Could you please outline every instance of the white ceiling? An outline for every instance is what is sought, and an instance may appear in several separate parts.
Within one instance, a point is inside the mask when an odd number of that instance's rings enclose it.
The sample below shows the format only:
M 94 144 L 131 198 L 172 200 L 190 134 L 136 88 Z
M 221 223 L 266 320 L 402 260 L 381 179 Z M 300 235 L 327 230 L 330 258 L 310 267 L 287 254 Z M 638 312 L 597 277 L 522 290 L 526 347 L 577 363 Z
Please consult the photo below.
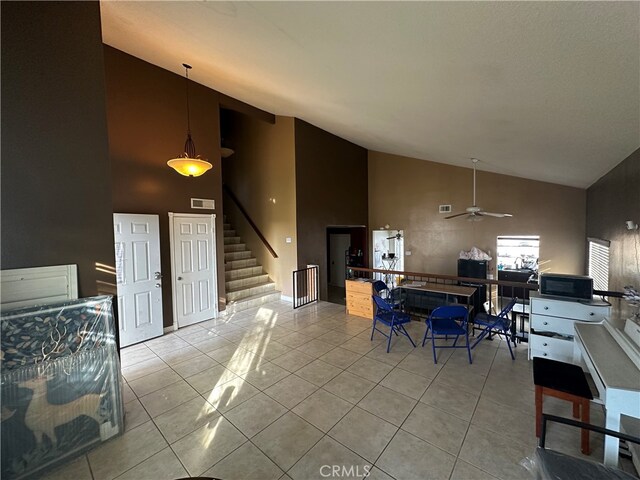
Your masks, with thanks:
M 182 62 L 192 63 L 191 79 L 277 115 L 295 116 L 369 149 L 466 167 L 470 166 L 469 156 L 480 158 L 479 169 L 584 188 L 590 185 L 640 146 L 640 2 L 182 2 L 101 2 L 104 43 L 182 75 Z

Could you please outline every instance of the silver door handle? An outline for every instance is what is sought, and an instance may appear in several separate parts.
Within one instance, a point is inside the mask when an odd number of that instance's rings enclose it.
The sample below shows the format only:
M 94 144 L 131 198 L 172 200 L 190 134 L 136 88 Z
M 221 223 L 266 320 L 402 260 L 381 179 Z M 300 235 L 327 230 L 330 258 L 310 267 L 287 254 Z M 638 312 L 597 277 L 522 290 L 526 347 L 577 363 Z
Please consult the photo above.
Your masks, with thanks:
M 177 281 L 178 279 L 179 281 L 184 279 L 181 277 L 177 277 Z
M 158 280 L 162 278 L 162 274 L 159 272 L 154 272 L 154 279 Z
M 160 283 L 156 283 L 155 286 L 157 288 L 161 288 L 161 284 Z

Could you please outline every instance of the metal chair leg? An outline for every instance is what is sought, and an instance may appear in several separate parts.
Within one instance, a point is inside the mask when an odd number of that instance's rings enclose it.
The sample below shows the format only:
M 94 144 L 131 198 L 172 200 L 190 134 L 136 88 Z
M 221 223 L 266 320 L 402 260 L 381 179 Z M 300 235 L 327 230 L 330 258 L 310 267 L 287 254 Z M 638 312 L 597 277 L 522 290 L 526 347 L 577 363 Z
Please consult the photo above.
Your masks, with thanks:
M 434 364 L 437 364 L 437 357 L 436 352 L 435 339 L 434 334 L 432 329 L 431 332 L 431 337 L 433 354 L 434 360 Z
M 422 347 L 424 347 L 427 337 L 428 334 L 430 330 L 427 322 L 427 328 L 426 328 L 422 343 Z
M 401 328 L 403 333 L 409 340 L 415 349 L 416 346 L 411 337 L 403 325 L 400 325 L 400 329 Z
M 376 318 L 374 316 L 372 331 L 371 335 L 371 339 L 370 339 L 372 342 L 373 338 L 375 331 L 376 322 Z
M 391 324 L 390 331 L 388 336 L 387 353 L 389 353 L 390 349 L 390 345 L 392 337 L 392 333 L 394 328 L 393 325 L 393 321 Z
M 511 347 L 509 336 L 508 332 L 505 329 L 504 336 L 505 334 L 505 339 L 508 346 L 509 350 L 512 360 L 515 360 L 515 355 L 514 357 L 513 351 Z

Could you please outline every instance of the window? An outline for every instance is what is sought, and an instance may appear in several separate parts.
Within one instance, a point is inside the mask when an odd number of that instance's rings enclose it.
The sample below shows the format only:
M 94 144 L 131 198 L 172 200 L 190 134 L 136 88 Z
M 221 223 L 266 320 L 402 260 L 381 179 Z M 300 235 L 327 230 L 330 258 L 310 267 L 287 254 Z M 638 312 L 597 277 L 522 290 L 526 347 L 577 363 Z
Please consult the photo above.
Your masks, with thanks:
M 497 260 L 498 270 L 509 269 L 520 270 L 527 269 L 533 271 L 538 271 L 539 250 L 540 244 L 539 236 L 497 236 Z
M 608 291 L 609 266 L 609 249 L 610 241 L 593 238 L 588 238 L 589 245 L 588 258 L 588 274 L 593 280 L 593 286 L 595 290 L 599 290 Z

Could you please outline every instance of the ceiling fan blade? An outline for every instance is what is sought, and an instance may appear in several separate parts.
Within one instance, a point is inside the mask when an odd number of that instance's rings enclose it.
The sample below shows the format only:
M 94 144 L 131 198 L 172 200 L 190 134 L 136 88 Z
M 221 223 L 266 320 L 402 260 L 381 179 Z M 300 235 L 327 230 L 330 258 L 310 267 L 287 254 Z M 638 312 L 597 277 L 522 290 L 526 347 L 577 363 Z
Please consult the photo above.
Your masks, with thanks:
M 487 216 L 499 218 L 512 217 L 512 214 L 504 213 L 497 213 L 487 212 L 476 206 L 476 180 L 477 168 L 476 166 L 479 160 L 475 158 L 471 159 L 473 166 L 473 206 L 466 209 L 470 214 L 477 217 Z M 476 218 L 473 220 L 479 220 L 482 218 Z M 452 218 L 451 216 L 446 218 Z
M 462 216 L 464 215 L 468 215 L 467 211 L 462 213 L 456 214 L 445 217 L 445 219 L 450 219 Z
M 489 216 L 499 218 L 512 217 L 512 214 L 504 213 L 495 213 L 482 211 L 481 214 L 487 216 Z

